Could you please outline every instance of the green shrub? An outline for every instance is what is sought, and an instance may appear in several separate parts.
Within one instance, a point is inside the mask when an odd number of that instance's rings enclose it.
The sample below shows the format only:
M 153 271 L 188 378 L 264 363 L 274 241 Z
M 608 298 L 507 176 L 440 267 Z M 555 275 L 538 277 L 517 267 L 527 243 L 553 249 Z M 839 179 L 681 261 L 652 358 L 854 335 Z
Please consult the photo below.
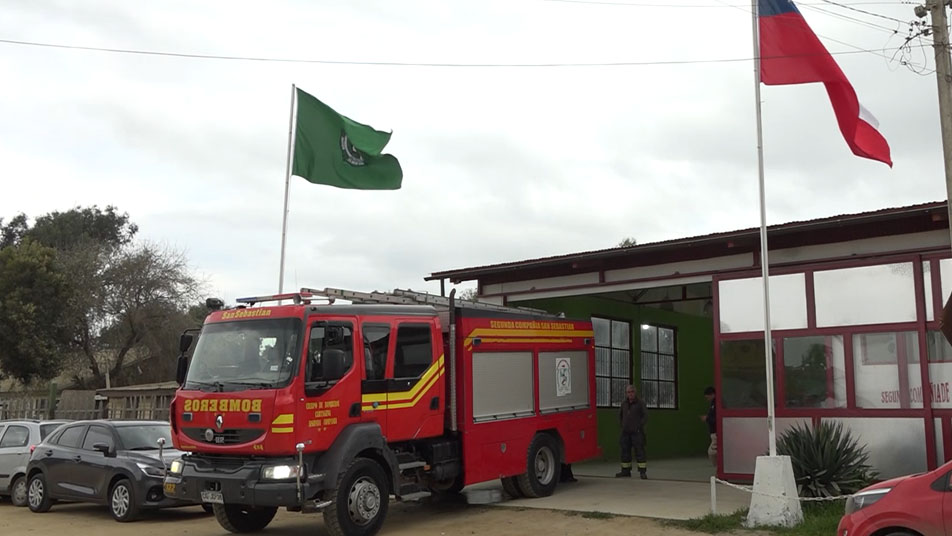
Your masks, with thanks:
M 800 497 L 827 497 L 854 493 L 872 483 L 878 477 L 869 464 L 869 455 L 865 446 L 861 446 L 848 430 L 840 422 L 821 421 L 818 427 L 799 424 L 788 430 L 778 439 L 777 450 L 779 454 L 790 456 Z

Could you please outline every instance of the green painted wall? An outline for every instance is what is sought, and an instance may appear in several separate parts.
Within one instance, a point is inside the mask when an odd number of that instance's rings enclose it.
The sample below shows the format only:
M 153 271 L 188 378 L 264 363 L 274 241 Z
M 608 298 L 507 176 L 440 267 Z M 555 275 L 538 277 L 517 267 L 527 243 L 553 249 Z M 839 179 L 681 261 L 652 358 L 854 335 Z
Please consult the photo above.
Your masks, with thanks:
M 710 441 L 705 424 L 698 417 L 707 412 L 707 403 L 703 396 L 704 388 L 713 384 L 714 365 L 713 350 L 713 322 L 711 318 L 681 314 L 652 307 L 639 307 L 608 300 L 585 296 L 577 297 L 525 301 L 517 304 L 563 313 L 568 317 L 587 318 L 594 316 L 630 321 L 632 329 L 632 381 L 637 387 L 640 382 L 640 324 L 645 323 L 676 328 L 677 346 L 678 410 L 649 410 L 648 423 L 646 428 L 648 461 L 659 458 L 705 456 Z M 618 432 L 618 408 L 598 410 L 599 441 L 605 460 L 619 460 Z

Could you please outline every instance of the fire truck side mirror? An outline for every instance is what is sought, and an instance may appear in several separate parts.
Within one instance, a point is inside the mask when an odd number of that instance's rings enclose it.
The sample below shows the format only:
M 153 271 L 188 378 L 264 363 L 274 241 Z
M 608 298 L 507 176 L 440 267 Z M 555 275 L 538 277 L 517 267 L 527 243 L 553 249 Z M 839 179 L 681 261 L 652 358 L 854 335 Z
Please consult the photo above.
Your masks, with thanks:
M 187 372 L 187 361 L 184 354 L 179 356 L 177 360 L 176 371 L 176 383 L 180 386 L 184 383 Z
M 193 341 L 193 335 L 189 333 L 183 333 L 180 337 L 180 343 L 179 345 L 180 353 L 184 354 L 190 347 Z

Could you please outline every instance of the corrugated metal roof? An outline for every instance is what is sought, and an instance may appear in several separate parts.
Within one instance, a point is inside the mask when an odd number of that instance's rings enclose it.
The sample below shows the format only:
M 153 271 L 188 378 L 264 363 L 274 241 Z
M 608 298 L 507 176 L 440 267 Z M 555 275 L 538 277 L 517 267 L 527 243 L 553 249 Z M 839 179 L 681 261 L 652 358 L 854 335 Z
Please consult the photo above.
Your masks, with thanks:
M 755 237 L 759 235 L 760 227 L 744 229 L 648 243 L 625 247 L 617 247 L 496 264 L 434 272 L 424 280 L 448 279 L 455 281 L 473 280 L 481 276 L 576 261 L 614 258 L 659 251 L 672 250 L 728 240 Z M 807 220 L 803 220 L 768 226 L 768 237 L 774 237 L 793 233 L 816 232 L 825 229 L 857 224 L 872 225 L 910 216 L 923 215 L 939 212 L 946 215 L 946 201 L 938 201 L 925 203 Z

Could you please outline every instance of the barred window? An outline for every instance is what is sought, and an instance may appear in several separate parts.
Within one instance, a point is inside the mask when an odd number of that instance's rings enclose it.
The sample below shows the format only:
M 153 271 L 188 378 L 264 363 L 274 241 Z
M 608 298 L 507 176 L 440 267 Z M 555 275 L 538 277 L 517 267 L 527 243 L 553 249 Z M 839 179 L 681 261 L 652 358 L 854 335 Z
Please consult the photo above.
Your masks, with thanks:
M 646 325 L 641 325 L 641 394 L 647 408 L 677 409 L 677 376 L 676 333 L 674 328 Z
M 592 317 L 595 339 L 597 406 L 602 407 L 618 407 L 624 399 L 626 386 L 631 383 L 631 335 L 629 322 Z

